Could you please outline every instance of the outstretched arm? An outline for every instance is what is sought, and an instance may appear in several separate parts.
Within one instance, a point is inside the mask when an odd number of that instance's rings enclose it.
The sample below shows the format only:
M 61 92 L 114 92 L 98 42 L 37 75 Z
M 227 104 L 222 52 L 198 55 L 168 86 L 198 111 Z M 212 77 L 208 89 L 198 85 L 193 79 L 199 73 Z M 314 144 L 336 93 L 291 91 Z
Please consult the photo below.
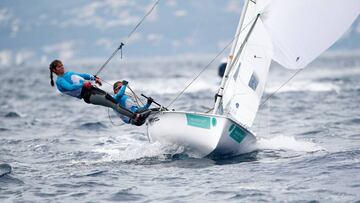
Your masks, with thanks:
M 147 103 L 143 106 L 138 108 L 137 111 L 138 112 L 140 112 L 146 110 L 150 107 L 151 104 L 149 103 Z
M 94 75 L 84 74 L 74 73 L 82 77 L 87 80 L 88 80 L 96 81 L 94 82 L 100 86 L 102 86 L 102 83 L 100 78 Z
M 125 94 L 126 86 L 127 85 L 122 85 L 122 86 L 119 91 L 114 97 L 115 100 L 118 101 L 119 101 L 120 98 Z
M 78 73 L 74 73 L 82 77 L 87 80 L 95 80 L 96 79 L 95 76 L 88 74 L 83 74 L 85 73 L 82 74 Z
M 154 100 L 150 97 L 148 97 L 148 99 L 147 103 L 143 106 L 138 108 L 138 111 L 143 111 L 148 109 Z

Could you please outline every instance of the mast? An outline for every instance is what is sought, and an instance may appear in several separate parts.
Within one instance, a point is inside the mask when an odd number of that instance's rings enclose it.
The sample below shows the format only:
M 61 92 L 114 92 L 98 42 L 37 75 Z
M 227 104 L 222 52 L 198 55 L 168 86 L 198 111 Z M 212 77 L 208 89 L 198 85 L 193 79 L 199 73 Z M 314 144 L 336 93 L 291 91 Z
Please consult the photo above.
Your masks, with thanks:
M 220 104 L 223 93 L 224 87 L 226 83 L 230 70 L 229 72 L 230 67 L 233 57 L 238 39 L 239 39 L 239 34 L 241 30 L 242 24 L 243 24 L 245 15 L 248 7 L 249 1 L 250 0 L 245 0 L 245 2 L 242 13 L 241 14 L 240 21 L 237 28 L 235 36 L 237 36 L 232 44 L 232 47 L 227 62 L 223 78 L 222 79 L 218 93 L 216 95 L 216 100 L 214 105 L 213 114 L 216 114 L 218 110 L 219 104 Z
M 245 18 L 245 14 L 246 14 L 249 2 L 249 0 L 246 0 L 244 5 L 242 13 L 240 19 L 240 21 L 237 28 L 234 41 L 232 44 L 232 46 L 229 57 L 228 56 L 228 61 L 227 66 L 230 66 L 230 62 L 232 61 L 236 46 L 237 43 L 239 39 L 239 37 L 243 23 Z
M 226 67 L 225 73 L 221 83 L 220 88 L 216 96 L 216 101 L 214 107 L 213 114 L 216 114 L 220 105 L 222 98 L 224 90 L 224 87 L 227 81 L 228 77 L 228 76 L 236 61 L 241 54 L 243 49 L 251 34 L 255 26 L 257 21 L 260 16 L 258 13 L 251 27 L 239 49 L 235 58 L 235 60 L 233 60 L 233 55 L 230 56 L 229 61 Z M 240 26 L 241 24 L 240 29 L 237 30 L 239 33 L 236 34 L 237 38 L 236 42 L 237 41 L 239 36 L 244 18 L 244 16 L 241 17 Z M 232 49 L 235 49 L 236 43 L 234 43 Z M 248 2 L 250 1 L 247 1 L 246 4 L 246 8 L 247 10 Z M 245 15 L 246 10 L 243 14 Z

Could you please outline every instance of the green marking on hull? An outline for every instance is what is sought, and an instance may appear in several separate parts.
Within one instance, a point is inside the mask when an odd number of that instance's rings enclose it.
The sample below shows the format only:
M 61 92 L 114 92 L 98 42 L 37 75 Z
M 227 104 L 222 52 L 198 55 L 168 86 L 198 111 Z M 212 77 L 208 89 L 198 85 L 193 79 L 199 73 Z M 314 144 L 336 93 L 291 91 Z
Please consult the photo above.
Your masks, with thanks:
M 229 129 L 229 136 L 235 140 L 236 142 L 241 143 L 241 141 L 245 138 L 247 133 L 242 129 L 233 124 L 232 124 Z
M 229 129 L 229 133 L 230 132 L 237 126 L 235 125 L 233 123 Z
M 192 114 L 186 114 L 187 121 L 187 125 L 188 125 L 192 126 L 206 129 L 210 129 L 210 118 L 208 117 Z
M 212 126 L 216 126 L 217 122 L 216 118 L 212 118 Z

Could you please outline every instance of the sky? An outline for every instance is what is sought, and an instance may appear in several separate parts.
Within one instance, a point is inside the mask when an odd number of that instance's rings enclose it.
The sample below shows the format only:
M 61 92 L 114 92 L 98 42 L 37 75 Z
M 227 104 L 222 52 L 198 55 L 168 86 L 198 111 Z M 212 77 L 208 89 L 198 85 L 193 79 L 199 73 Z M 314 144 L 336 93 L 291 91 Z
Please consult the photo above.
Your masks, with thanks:
M 155 57 L 210 54 L 219 52 L 234 36 L 243 4 L 241 0 L 161 0 L 153 11 L 132 35 L 128 38 L 130 32 L 153 5 L 155 0 L 74 0 L 55 1 L 51 0 L 0 0 L 0 65 L 20 65 L 26 63 L 39 63 L 48 64 L 52 59 L 57 58 L 67 61 L 90 59 L 106 59 L 119 45 L 121 41 L 125 43 L 123 52 L 124 57 L 139 58 Z M 330 50 L 360 50 L 360 19 L 358 18 L 342 39 L 333 46 Z

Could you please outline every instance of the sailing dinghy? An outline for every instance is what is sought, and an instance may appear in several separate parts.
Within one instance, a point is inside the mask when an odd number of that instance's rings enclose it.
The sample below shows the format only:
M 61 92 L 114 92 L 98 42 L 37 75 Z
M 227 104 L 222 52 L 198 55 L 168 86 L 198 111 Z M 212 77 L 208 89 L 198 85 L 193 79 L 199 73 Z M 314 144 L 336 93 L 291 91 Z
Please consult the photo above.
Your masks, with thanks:
M 213 112 L 209 113 L 174 111 L 160 111 L 149 116 L 147 123 L 147 129 L 150 140 L 180 145 L 202 157 L 215 155 L 219 156 L 236 155 L 252 151 L 256 140 L 255 134 L 250 130 L 255 118 L 265 86 L 270 65 L 272 60 L 289 69 L 302 69 L 332 45 L 349 28 L 360 12 L 360 0 L 300 0 L 296 1 L 282 0 L 246 0 L 244 5 L 240 20 L 232 45 L 226 68 L 217 96 Z

